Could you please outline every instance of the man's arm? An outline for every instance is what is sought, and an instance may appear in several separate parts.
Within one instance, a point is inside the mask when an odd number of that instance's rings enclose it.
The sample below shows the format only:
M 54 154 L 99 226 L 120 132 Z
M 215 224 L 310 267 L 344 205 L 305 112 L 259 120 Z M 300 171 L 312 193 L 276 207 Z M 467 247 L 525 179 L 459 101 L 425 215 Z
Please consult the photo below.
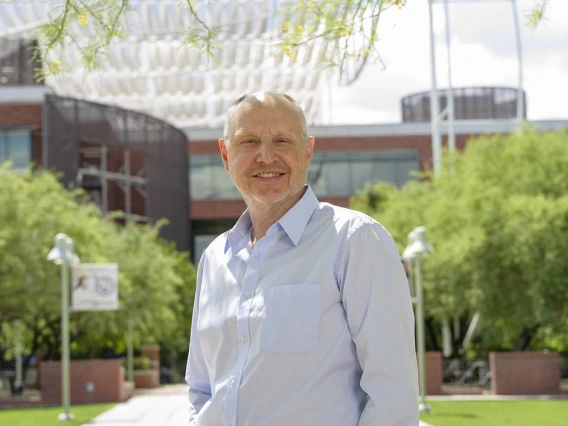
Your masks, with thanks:
M 418 383 L 414 336 L 414 320 L 408 284 L 394 241 L 384 228 L 378 224 L 365 224 L 350 236 L 338 266 L 338 278 L 351 335 L 356 347 L 357 356 L 362 369 L 361 388 L 368 394 L 369 398 L 360 418 L 359 426 L 418 426 Z
M 190 425 L 195 425 L 197 417 L 205 403 L 211 399 L 211 391 L 209 377 L 200 342 L 197 330 L 197 326 L 199 315 L 199 298 L 203 273 L 204 262 L 202 255 L 198 268 L 195 298 L 192 319 L 189 353 L 187 364 L 185 379 L 189 386 L 189 421 Z

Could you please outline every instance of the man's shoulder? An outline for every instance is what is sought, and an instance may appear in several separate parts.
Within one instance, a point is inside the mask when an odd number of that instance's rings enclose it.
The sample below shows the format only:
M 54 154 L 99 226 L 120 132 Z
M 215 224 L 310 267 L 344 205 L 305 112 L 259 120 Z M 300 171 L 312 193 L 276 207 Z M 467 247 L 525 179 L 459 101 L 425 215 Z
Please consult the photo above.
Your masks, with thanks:
M 226 250 L 227 240 L 230 230 L 228 230 L 216 237 L 208 246 L 203 253 L 203 257 L 207 257 L 216 256 L 222 255 Z
M 393 258 L 399 259 L 398 249 L 391 235 L 383 225 L 373 218 L 364 213 L 328 203 L 320 202 L 317 211 L 322 215 L 322 219 L 327 215 L 333 218 L 333 222 L 335 227 L 335 233 L 345 241 L 351 241 L 355 238 L 355 244 L 364 244 L 370 241 L 380 241 L 383 246 L 392 254 Z M 369 232 L 370 228 L 372 228 L 372 232 Z
M 348 232 L 348 236 L 358 229 L 366 225 L 377 226 L 382 227 L 382 225 L 373 218 L 364 213 L 347 208 L 338 206 L 327 202 L 319 202 L 318 207 L 314 213 L 317 215 L 316 218 L 322 218 L 326 217 L 331 218 L 338 232 L 341 229 Z

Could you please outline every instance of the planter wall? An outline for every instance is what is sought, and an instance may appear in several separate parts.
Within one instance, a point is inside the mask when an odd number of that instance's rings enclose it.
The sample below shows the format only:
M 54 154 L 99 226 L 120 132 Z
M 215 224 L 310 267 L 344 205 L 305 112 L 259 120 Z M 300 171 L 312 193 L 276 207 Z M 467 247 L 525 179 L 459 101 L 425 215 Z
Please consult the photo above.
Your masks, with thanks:
M 121 366 L 120 360 L 116 359 L 104 360 L 93 359 L 95 360 L 78 360 L 70 362 L 70 398 L 71 404 L 78 404 L 120 402 L 127 400 L 132 394 L 132 385 L 124 381 L 124 370 Z M 42 404 L 62 404 L 61 369 L 61 363 L 57 361 L 45 361 L 40 363 L 40 380 L 42 400 Z
M 151 369 L 153 370 L 134 370 L 134 380 L 135 388 L 139 389 L 142 388 L 155 388 L 160 385 L 159 378 L 159 370 Z
M 560 380 L 561 376 L 560 372 L 559 355 L 555 352 L 495 352 L 490 354 L 491 388 L 492 393 L 498 395 L 529 395 L 556 394 L 560 393 Z
M 141 351 L 141 356 L 145 356 L 151 360 L 151 368 L 154 369 L 159 370 L 160 366 L 160 354 L 159 356 L 160 349 L 159 345 L 145 345 L 141 347 L 140 353 Z
M 442 353 L 440 352 L 431 351 L 425 353 L 426 387 L 426 393 L 429 395 L 438 395 L 442 394 L 443 369 L 442 358 Z

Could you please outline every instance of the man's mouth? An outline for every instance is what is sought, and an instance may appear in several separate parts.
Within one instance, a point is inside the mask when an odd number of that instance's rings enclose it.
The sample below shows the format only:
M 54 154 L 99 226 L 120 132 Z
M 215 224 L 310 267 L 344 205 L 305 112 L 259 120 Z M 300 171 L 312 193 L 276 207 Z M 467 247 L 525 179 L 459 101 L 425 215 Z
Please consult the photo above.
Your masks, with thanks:
M 282 175 L 285 173 L 272 172 L 270 173 L 263 173 L 255 174 L 254 177 L 268 178 L 277 177 Z

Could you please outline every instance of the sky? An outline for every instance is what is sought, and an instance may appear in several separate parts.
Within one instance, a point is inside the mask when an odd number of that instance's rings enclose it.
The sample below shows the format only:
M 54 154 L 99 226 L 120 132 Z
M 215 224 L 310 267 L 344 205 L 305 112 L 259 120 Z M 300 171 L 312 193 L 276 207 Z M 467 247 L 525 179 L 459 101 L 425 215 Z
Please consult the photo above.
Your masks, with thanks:
M 401 122 L 400 99 L 409 94 L 431 89 L 429 25 L 427 0 L 409 0 L 402 10 L 391 8 L 380 17 L 378 48 L 384 64 L 368 64 L 356 82 L 346 87 L 332 86 L 330 99 L 325 99 L 324 120 L 334 124 L 372 124 Z M 494 2 L 449 3 L 449 19 L 451 36 L 452 87 L 477 86 L 518 86 L 518 68 L 514 20 L 510 1 Z M 546 18 L 535 30 L 526 26 L 526 16 L 537 0 L 517 0 L 523 52 L 523 86 L 527 95 L 527 116 L 528 120 L 568 119 L 568 0 L 550 0 Z M 448 83 L 444 3 L 435 3 L 433 8 L 438 88 L 446 88 Z

